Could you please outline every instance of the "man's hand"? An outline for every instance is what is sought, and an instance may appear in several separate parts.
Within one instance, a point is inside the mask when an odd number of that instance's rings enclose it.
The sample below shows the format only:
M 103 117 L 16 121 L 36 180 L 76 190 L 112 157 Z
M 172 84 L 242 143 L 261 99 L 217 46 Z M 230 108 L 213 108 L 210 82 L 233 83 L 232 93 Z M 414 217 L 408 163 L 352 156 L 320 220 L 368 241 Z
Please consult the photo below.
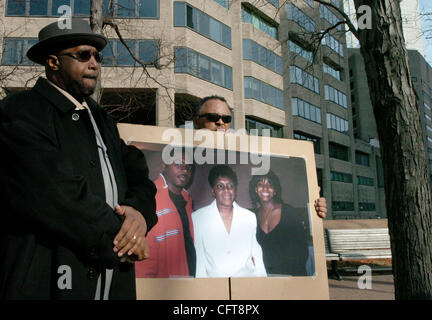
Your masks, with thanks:
M 132 207 L 130 206 L 124 206 L 116 205 L 114 209 L 117 214 L 125 216 L 125 219 L 120 230 L 114 239 L 114 252 L 118 252 L 118 255 L 121 259 L 121 261 L 127 261 L 136 260 L 140 261 L 149 258 L 149 250 L 146 238 L 145 237 L 147 230 L 147 225 L 145 220 L 141 213 Z

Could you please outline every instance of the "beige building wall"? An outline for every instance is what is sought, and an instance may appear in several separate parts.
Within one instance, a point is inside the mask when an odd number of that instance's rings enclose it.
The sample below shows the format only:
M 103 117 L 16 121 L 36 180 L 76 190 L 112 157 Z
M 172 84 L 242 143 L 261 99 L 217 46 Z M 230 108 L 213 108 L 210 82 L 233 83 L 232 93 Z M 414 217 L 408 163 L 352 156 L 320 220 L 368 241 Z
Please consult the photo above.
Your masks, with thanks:
M 350 90 L 348 56 L 344 34 L 332 32 L 333 36 L 344 45 L 344 57 L 340 56 L 326 46 L 320 48 L 317 52 L 317 57 L 312 63 L 297 54 L 290 51 L 287 41 L 296 38 L 302 38 L 305 43 L 310 42 L 310 37 L 297 22 L 287 19 L 285 7 L 276 8 L 265 0 L 231 1 L 229 11 L 214 0 L 186 0 L 185 2 L 231 28 L 231 50 L 187 27 L 174 27 L 174 1 L 160 1 L 159 19 L 117 19 L 124 39 L 158 39 L 160 47 L 160 62 L 162 68 L 102 67 L 102 88 L 108 92 L 135 90 L 139 92 L 155 89 L 155 125 L 171 127 L 175 126 L 176 108 L 175 102 L 178 95 L 195 99 L 215 94 L 225 97 L 232 109 L 234 117 L 234 129 L 244 128 L 246 119 L 251 119 L 283 129 L 285 138 L 293 138 L 296 132 L 319 139 L 320 154 L 316 153 L 316 165 L 322 176 L 322 191 L 327 200 L 330 218 L 365 218 L 386 215 L 380 212 L 382 206 L 378 204 L 379 197 L 374 187 L 356 186 L 356 175 L 377 177 L 373 164 L 374 152 L 368 145 L 358 144 L 354 138 L 353 121 L 350 97 Z M 178 46 L 190 48 L 232 68 L 232 90 L 223 87 L 186 73 L 175 73 L 174 68 L 175 63 L 174 48 Z M 1 24 L 4 31 L 1 37 L 37 37 L 38 30 L 57 18 L 25 17 L 5 17 L 4 1 L 0 1 Z M 245 99 L 244 77 L 252 77 L 284 91 L 284 110 L 255 99 Z M 243 39 L 250 39 L 283 58 L 283 73 L 279 74 L 252 61 L 243 60 Z M 15 71 L 7 81 L 1 83 L 1 88 L 18 89 L 33 86 L 37 75 L 43 73 L 43 67 L 8 67 L 0 66 L 0 70 Z M 263 18 L 279 26 L 279 39 L 275 39 L 253 25 L 242 21 L 242 5 L 246 5 Z M 296 97 L 320 107 L 322 124 L 292 114 L 291 97 Z M 319 79 L 319 95 L 299 84 L 291 83 L 289 70 L 291 65 L 295 65 Z M 320 18 L 320 11 L 317 3 L 312 7 L 303 0 L 294 0 L 290 2 L 314 20 L 316 31 L 329 27 L 328 22 Z M 347 98 L 347 109 L 325 99 L 324 85 L 329 85 L 344 93 Z M 328 128 L 327 117 L 328 112 L 348 121 L 349 135 Z M 330 157 L 329 143 L 334 143 L 348 148 L 348 162 Z M 358 148 L 370 155 L 371 163 L 369 168 L 356 165 L 355 152 Z M 331 181 L 332 171 L 344 173 L 352 175 L 352 183 Z M 323 72 L 323 61 L 339 70 L 342 75 L 341 81 Z M 354 209 L 347 211 L 333 211 L 333 202 L 351 202 Z M 372 212 L 359 211 L 359 202 L 376 202 L 376 211 Z M 107 29 L 105 34 L 109 38 L 116 39 L 115 31 Z M 5 94 L 5 90 L 0 89 L 0 94 Z

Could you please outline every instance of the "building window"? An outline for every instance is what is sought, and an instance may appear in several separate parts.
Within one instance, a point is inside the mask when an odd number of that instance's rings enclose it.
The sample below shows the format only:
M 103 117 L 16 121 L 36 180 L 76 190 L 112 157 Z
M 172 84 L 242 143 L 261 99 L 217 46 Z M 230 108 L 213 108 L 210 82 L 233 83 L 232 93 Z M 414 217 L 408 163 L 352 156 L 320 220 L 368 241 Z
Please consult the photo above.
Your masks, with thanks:
M 328 85 L 324 85 L 325 100 L 331 101 L 346 109 L 347 109 L 347 100 L 346 95 L 342 92 Z
M 156 99 L 157 89 L 153 88 L 152 89 L 148 88 L 145 89 L 135 88 L 121 90 L 104 88 L 100 104 L 116 122 L 146 125 L 156 125 Z
M 305 2 L 312 8 L 314 8 L 314 0 L 304 0 L 304 2 Z
M 90 1 L 74 1 L 74 15 L 77 16 L 89 16 L 90 14 Z
M 359 211 L 376 211 L 376 205 L 375 203 L 359 202 Z
M 112 10 L 112 14 L 114 17 L 125 18 L 147 18 L 152 19 L 159 18 L 159 0 L 114 0 L 112 3 L 112 8 L 109 8 L 109 0 L 104 0 L 104 14 L 106 14 Z
M 174 27 L 187 27 L 208 38 L 230 49 L 231 49 L 231 28 L 211 17 L 205 13 L 183 2 L 174 2 Z
M 333 51 L 342 57 L 344 57 L 344 48 L 343 43 L 339 41 L 328 33 L 323 37 L 321 44 L 328 47 Z
M 360 185 L 370 186 L 374 186 L 374 179 L 368 177 L 358 176 L 357 177 L 357 184 Z
M 29 15 L 34 16 L 45 16 L 49 14 L 48 11 L 48 1 L 46 0 L 38 0 L 34 1 L 29 1 L 30 8 Z
M 244 81 L 245 99 L 254 99 L 273 106 L 284 110 L 285 108 L 284 102 L 283 91 L 264 82 L 252 77 L 244 77 Z
M 319 94 L 319 82 L 318 78 L 298 67 L 294 65 L 290 66 L 290 82 L 298 84 L 318 94 Z
M 20 0 L 9 0 L 7 1 L 6 16 L 22 16 L 26 15 L 26 1 Z
M 86 0 L 7 0 L 6 16 L 59 16 L 63 14 L 63 12 L 58 12 L 59 7 L 63 5 L 70 6 L 73 10 L 73 16 L 90 16 L 90 1 Z M 110 10 L 114 17 L 127 18 L 152 18 L 154 19 L 159 17 L 159 0 L 113 0 L 112 4 L 112 8 L 108 8 L 109 0 L 103 0 L 103 11 L 106 15 Z
M 354 211 L 354 204 L 353 202 L 341 201 L 332 201 L 332 210 L 335 211 Z
M 268 2 L 274 6 L 275 8 L 279 8 L 279 0 L 267 0 L 267 2 Z
M 327 127 L 328 129 L 332 129 L 342 133 L 348 135 L 349 133 L 348 121 L 333 114 L 329 113 L 327 113 Z
M 349 149 L 348 147 L 337 144 L 330 142 L 329 145 L 329 155 L 331 158 L 340 159 L 338 160 L 348 161 L 348 154 Z
M 271 125 L 271 124 L 266 123 L 253 119 L 246 117 L 245 124 L 246 129 L 249 135 L 250 133 L 251 135 L 251 130 L 254 129 L 258 130 L 258 135 L 262 137 L 262 129 L 266 129 L 270 130 L 270 136 L 272 137 L 283 138 L 283 130 L 282 126 Z
M 213 0 L 216 2 L 227 9 L 229 9 L 229 0 Z
M 282 75 L 283 71 L 282 58 L 271 51 L 258 44 L 252 40 L 248 39 L 243 39 L 243 60 L 251 60 L 281 75 Z
M 289 41 L 289 50 L 294 53 L 304 58 L 310 62 L 312 62 L 313 58 L 313 54 L 312 52 L 305 49 L 301 46 L 294 42 L 290 40 Z
M 47 16 L 51 15 L 52 9 L 51 11 L 52 6 L 48 6 L 48 0 L 35 0 L 31 1 L 21 0 L 8 0 L 6 10 L 6 16 Z M 57 10 L 54 11 L 56 14 Z
M 369 154 L 358 151 L 356 151 L 355 154 L 356 160 L 356 164 L 365 166 L 369 167 L 370 166 L 369 159 Z
M 102 63 L 103 66 L 137 66 L 138 64 L 130 54 L 126 46 L 119 40 L 109 40 L 108 44 L 102 52 L 104 57 Z M 136 57 L 142 62 L 147 65 L 151 65 L 158 66 L 159 50 L 157 40 L 125 40 L 126 44 Z
M 330 75 L 336 79 L 339 80 L 341 80 L 341 73 L 340 71 L 335 69 L 331 67 L 325 63 L 323 63 L 323 69 L 324 73 L 326 73 Z
M 320 18 L 324 19 L 326 21 L 332 26 L 333 26 L 340 22 L 339 18 L 326 6 L 324 5 L 320 5 Z M 342 31 L 342 24 L 339 24 L 336 28 L 337 30 Z
M 315 23 L 313 19 L 311 18 L 301 10 L 294 5 L 290 3 L 289 2 L 286 6 L 286 13 L 287 19 L 291 20 L 295 22 L 307 31 L 311 32 L 315 32 Z
M 298 116 L 312 121 L 320 124 L 322 123 L 321 114 L 321 110 L 320 108 L 301 99 L 297 98 L 292 98 L 291 100 L 292 114 L 294 116 Z
M 253 10 L 242 5 L 242 22 L 252 24 L 255 28 L 259 29 L 264 32 L 271 37 L 275 39 L 278 39 L 278 33 L 277 24 L 263 17 L 257 13 L 253 11 Z
M 330 174 L 331 181 L 334 181 L 348 183 L 352 183 L 352 174 L 349 174 L 335 171 L 331 171 Z
M 320 151 L 320 138 L 315 137 L 310 135 L 299 132 L 294 131 L 294 139 L 299 140 L 312 141 L 313 143 L 314 149 L 314 153 L 318 154 L 322 153 Z
M 340 7 L 340 0 L 331 0 L 331 3 L 337 7 Z
M 2 63 L 4 65 L 35 65 L 35 63 L 31 61 L 27 58 L 26 54 L 29 48 L 38 41 L 36 38 L 3 38 Z
M 221 86 L 226 88 L 232 90 L 232 68 L 224 64 L 186 47 L 175 47 L 175 60 L 174 69 L 176 73 L 186 73 Z

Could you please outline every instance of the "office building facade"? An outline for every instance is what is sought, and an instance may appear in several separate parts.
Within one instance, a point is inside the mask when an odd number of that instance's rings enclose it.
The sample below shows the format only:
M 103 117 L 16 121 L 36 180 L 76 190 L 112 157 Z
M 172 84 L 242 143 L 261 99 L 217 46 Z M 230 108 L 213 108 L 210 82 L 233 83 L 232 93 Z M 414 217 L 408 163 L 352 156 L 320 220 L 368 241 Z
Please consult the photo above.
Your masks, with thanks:
M 369 141 L 371 144 L 379 146 L 379 141 L 375 121 L 371 121 L 373 113 L 366 76 L 364 69 L 364 63 L 360 53 L 360 49 L 349 48 L 350 82 L 351 88 L 354 128 L 354 134 L 357 139 L 365 142 Z M 419 118 L 422 130 L 422 141 L 428 162 L 428 166 L 429 176 L 432 183 L 432 83 L 432 68 L 428 63 L 420 52 L 416 50 L 408 50 L 409 67 L 415 91 L 417 95 L 417 99 L 419 110 Z M 382 185 L 382 180 L 379 178 L 379 184 Z
M 114 0 L 112 9 L 107 7 L 108 1 L 104 0 L 104 14 L 111 16 L 118 25 L 129 50 L 121 43 L 113 28 L 105 28 L 104 33 L 109 39 L 109 44 L 103 53 L 102 83 L 103 91 L 101 102 L 121 121 L 170 127 L 180 126 L 193 116 L 193 105 L 202 97 L 215 94 L 226 98 L 234 116 L 234 129 L 270 129 L 273 137 L 307 140 L 313 142 L 318 180 L 322 194 L 327 200 L 330 219 L 385 217 L 376 177 L 376 151 L 366 142 L 354 139 L 349 76 L 348 55 L 344 30 L 338 26 L 322 39 L 310 35 L 335 25 L 341 19 L 336 11 L 311 0 L 294 0 L 289 2 L 273 0 L 231 1 L 225 0 L 198 0 L 176 1 L 144 0 Z M 31 64 L 25 57 L 25 52 L 36 41 L 38 29 L 62 15 L 58 11 L 61 5 L 69 5 L 73 16 L 89 17 L 90 1 L 74 0 L 53 0 L 37 1 L 7 0 L 0 3 L 0 16 L 3 22 L 0 76 L 2 95 L 31 86 L 38 75 L 43 74 L 43 68 Z M 343 8 L 342 0 L 329 0 L 338 7 Z

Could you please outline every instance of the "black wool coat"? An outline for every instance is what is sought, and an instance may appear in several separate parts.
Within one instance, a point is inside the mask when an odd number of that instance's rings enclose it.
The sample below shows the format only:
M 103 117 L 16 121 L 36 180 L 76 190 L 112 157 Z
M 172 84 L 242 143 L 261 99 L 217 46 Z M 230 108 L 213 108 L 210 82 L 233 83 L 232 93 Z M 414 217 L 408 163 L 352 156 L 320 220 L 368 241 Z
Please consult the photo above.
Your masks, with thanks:
M 113 268 L 114 272 L 109 299 L 136 299 L 134 265 L 127 262 L 121 263 L 113 250 L 113 240 L 120 229 L 124 218 L 117 215 L 105 201 L 105 191 L 94 131 L 87 110 L 75 110 L 75 106 L 44 79 L 40 78 L 32 89 L 8 96 L 0 104 L 0 147 L 2 151 L 0 170 L 0 179 L 2 186 L 1 200 L 0 257 L 0 299 L 94 299 L 98 275 L 106 268 Z M 134 147 L 126 145 L 120 138 L 114 121 L 91 99 L 86 99 L 106 145 L 108 154 L 117 183 L 119 204 L 132 206 L 143 214 L 149 229 L 158 221 L 155 212 L 155 186 L 148 178 L 148 169 L 143 153 Z

